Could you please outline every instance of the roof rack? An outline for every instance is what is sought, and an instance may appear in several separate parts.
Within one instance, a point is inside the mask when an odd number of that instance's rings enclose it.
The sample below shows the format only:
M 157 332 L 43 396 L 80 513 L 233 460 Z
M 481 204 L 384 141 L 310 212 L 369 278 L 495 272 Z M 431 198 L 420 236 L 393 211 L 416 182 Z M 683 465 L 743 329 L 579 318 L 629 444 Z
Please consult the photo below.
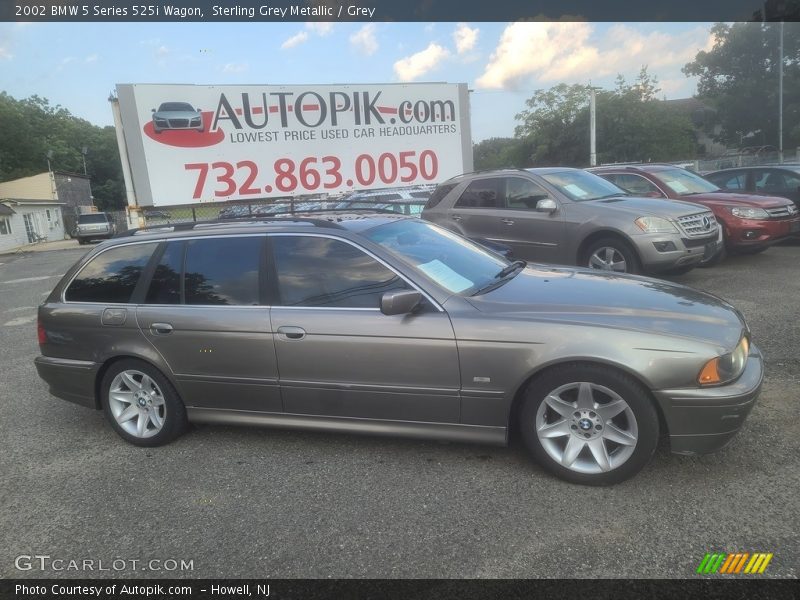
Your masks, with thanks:
M 296 217 L 289 213 L 283 214 L 279 213 L 274 215 L 256 215 L 197 221 L 167 223 L 136 228 L 118 233 L 114 237 L 119 238 L 133 236 L 139 234 L 169 230 L 174 232 L 181 231 L 190 231 L 199 227 L 212 226 L 232 226 L 244 224 L 268 224 L 295 223 L 329 228 L 342 229 L 343 227 L 329 218 L 323 216 L 319 218 L 309 217 Z M 344 209 L 323 209 L 303 211 L 295 211 L 300 214 L 325 213 L 332 216 L 333 214 L 364 213 L 399 214 L 394 211 L 378 208 L 348 208 Z

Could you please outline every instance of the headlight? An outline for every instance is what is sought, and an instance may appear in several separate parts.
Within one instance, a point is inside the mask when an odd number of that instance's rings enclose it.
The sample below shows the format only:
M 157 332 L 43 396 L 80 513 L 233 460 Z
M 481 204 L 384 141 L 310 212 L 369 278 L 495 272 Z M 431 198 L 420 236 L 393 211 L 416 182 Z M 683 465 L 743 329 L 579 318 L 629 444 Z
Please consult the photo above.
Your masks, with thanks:
M 759 208 L 741 207 L 734 207 L 730 209 L 732 214 L 737 217 L 745 219 L 765 219 L 769 218 L 769 214 L 764 210 Z
M 713 359 L 706 363 L 698 376 L 698 383 L 702 385 L 711 385 L 725 383 L 736 379 L 744 370 L 749 353 L 749 342 L 747 338 L 743 337 L 737 346 L 732 352 Z
M 674 225 L 668 220 L 660 217 L 640 217 L 635 220 L 635 224 L 643 231 L 649 233 L 675 233 L 678 231 Z

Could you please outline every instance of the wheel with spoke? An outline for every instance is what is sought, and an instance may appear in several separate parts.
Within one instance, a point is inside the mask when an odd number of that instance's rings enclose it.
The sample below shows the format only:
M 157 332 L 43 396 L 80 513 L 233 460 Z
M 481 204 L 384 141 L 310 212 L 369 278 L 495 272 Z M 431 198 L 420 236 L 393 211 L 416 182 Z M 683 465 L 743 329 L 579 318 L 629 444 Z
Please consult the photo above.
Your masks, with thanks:
M 621 240 L 610 238 L 605 238 L 592 243 L 586 251 L 584 264 L 590 268 L 611 272 L 636 274 L 641 272 L 638 259 L 634 251 L 625 243 Z
M 658 437 L 658 418 L 649 392 L 637 381 L 625 374 L 606 367 L 584 364 L 571 364 L 556 367 L 547 371 L 530 384 L 519 415 L 521 432 L 530 451 L 540 464 L 558 476 L 577 483 L 600 485 L 617 483 L 634 475 L 650 460 L 656 448 Z
M 163 374 L 149 364 L 133 359 L 127 359 L 114 364 L 106 373 L 101 384 L 103 407 L 108 420 L 120 436 L 134 444 L 144 446 L 156 446 L 169 442 L 180 434 L 186 426 L 185 408 L 173 387 Z

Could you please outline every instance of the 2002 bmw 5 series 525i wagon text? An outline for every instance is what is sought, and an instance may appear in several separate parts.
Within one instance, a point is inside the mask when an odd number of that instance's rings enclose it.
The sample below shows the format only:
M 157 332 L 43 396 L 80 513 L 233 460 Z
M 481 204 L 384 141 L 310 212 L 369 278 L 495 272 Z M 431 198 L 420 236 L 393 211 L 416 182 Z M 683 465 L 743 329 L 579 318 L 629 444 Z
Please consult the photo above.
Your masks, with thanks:
M 163 445 L 183 432 L 189 422 L 248 424 L 505 444 L 512 428 L 518 429 L 533 457 L 551 473 L 576 483 L 601 484 L 620 482 L 638 472 L 653 455 L 660 433 L 668 435 L 674 453 L 703 453 L 719 449 L 733 437 L 756 401 L 763 380 L 762 359 L 739 312 L 721 300 L 690 288 L 638 276 L 512 262 L 450 231 L 412 217 L 353 214 L 268 221 L 215 223 L 138 232 L 100 244 L 70 270 L 39 309 L 37 370 L 54 395 L 105 412 L 112 427 L 128 442 L 143 446 Z

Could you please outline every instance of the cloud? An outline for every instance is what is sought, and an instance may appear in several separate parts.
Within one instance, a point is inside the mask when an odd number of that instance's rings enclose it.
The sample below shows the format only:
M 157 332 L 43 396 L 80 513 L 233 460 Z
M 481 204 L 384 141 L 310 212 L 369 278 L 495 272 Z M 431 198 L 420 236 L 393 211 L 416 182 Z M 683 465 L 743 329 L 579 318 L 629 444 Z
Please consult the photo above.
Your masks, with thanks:
M 308 33 L 304 31 L 301 31 L 296 34 L 285 40 L 281 45 L 281 49 L 290 49 L 306 42 L 309 38 Z
M 318 35 L 322 37 L 329 35 L 333 30 L 333 23 L 329 22 L 306 22 L 306 28 Z
M 9 60 L 13 59 L 13 55 L 10 51 L 7 46 L 0 46 L 0 60 Z
M 222 69 L 223 73 L 241 73 L 246 71 L 249 69 L 249 65 L 246 63 L 226 63 Z
M 394 72 L 400 81 L 412 81 L 434 69 L 442 61 L 450 56 L 450 51 L 435 43 L 431 43 L 427 48 L 408 57 L 401 59 L 394 63 Z
M 479 30 L 478 28 L 470 28 L 466 23 L 459 23 L 456 28 L 453 34 L 453 38 L 456 45 L 457 54 L 463 54 L 473 49 L 477 41 Z
M 505 29 L 481 76 L 475 81 L 478 88 L 514 90 L 532 82 L 584 82 L 591 78 L 601 78 L 619 73 L 628 74 L 636 73 L 645 64 L 657 77 L 660 69 L 673 71 L 692 60 L 698 51 L 708 46 L 710 34 L 706 27 L 697 27 L 674 35 L 656 30 L 645 32 L 625 24 L 611 26 L 599 39 L 594 37 L 595 27 L 586 22 L 542 23 L 525 22 L 509 24 Z
M 355 33 L 351 35 L 349 39 L 350 43 L 355 49 L 368 56 L 372 55 L 378 50 L 379 46 L 375 33 L 376 25 L 371 23 L 366 25 L 365 25 Z
M 156 55 L 162 57 L 167 55 L 170 53 L 170 49 L 166 46 L 162 45 L 158 47 L 156 51 Z
M 84 60 L 84 62 L 88 64 L 91 63 L 97 62 L 98 58 L 99 60 L 99 55 L 96 53 L 95 53 L 88 55 Z

